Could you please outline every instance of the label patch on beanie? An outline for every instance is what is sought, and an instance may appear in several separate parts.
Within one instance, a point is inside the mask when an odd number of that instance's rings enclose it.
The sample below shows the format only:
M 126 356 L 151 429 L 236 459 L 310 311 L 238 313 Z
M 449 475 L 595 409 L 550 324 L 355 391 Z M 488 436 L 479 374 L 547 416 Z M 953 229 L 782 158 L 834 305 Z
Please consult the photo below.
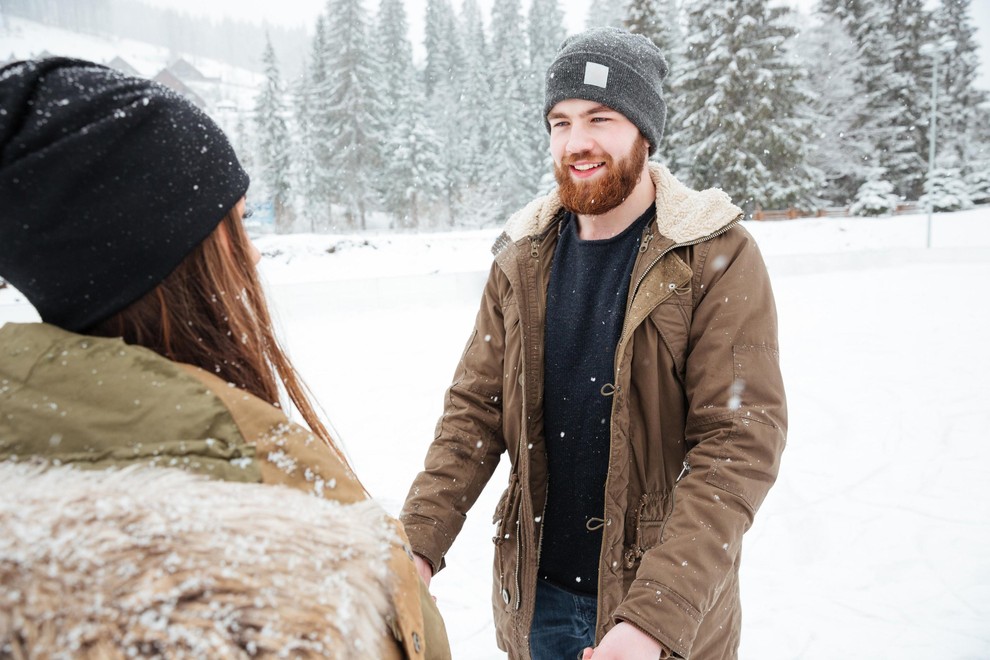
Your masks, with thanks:
M 603 88 L 607 88 L 607 83 L 609 71 L 609 67 L 593 62 L 588 61 L 586 65 L 584 84 L 597 86 Z

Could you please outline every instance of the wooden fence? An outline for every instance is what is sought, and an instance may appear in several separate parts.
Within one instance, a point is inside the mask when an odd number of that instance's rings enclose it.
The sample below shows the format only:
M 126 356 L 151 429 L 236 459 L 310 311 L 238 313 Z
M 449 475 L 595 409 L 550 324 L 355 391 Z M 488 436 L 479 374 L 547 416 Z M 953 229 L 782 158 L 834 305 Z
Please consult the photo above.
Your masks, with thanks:
M 849 207 L 828 207 L 809 210 L 790 207 L 782 210 L 769 210 L 758 208 L 753 211 L 751 219 L 758 221 L 770 221 L 791 220 L 801 218 L 828 217 L 847 217 L 851 215 Z M 903 202 L 896 206 L 893 215 L 909 214 L 924 211 L 924 206 L 917 202 Z

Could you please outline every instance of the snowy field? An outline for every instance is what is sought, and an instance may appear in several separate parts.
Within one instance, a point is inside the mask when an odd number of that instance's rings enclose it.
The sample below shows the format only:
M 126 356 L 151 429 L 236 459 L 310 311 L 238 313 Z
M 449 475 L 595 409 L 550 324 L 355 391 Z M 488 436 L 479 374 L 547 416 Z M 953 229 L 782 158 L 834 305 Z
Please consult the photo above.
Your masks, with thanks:
M 773 277 L 780 319 L 782 360 L 790 407 L 789 441 L 779 479 L 745 541 L 743 572 L 743 659 L 990 659 L 990 499 L 980 495 L 990 460 L 990 348 L 986 339 L 990 312 L 990 206 L 975 210 L 935 216 L 932 250 L 925 250 L 925 216 L 878 219 L 829 219 L 747 224 L 761 243 Z M 496 230 L 450 234 L 262 237 L 258 242 L 266 256 L 262 268 L 288 349 L 335 426 L 368 490 L 396 514 L 433 436 L 442 397 L 471 326 L 490 259 L 489 248 Z M 504 659 L 495 647 L 489 607 L 492 513 L 507 476 L 504 463 L 475 507 L 434 586 L 457 660 Z M 34 311 L 11 289 L 0 290 L 0 321 L 35 319 Z

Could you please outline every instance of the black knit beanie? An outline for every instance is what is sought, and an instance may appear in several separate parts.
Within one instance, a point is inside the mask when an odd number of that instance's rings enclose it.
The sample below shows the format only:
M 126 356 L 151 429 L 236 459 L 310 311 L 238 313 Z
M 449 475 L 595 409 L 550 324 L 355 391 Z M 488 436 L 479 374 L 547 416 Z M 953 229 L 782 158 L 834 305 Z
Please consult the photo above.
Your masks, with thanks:
M 82 331 L 130 305 L 160 283 L 217 225 L 248 189 L 249 180 L 221 129 L 191 102 L 159 84 L 79 59 L 54 58 L 10 64 L 0 70 L 0 274 L 27 297 L 44 321 L 72 331 Z
M 668 73 L 667 63 L 657 46 L 646 37 L 613 27 L 597 27 L 567 38 L 562 42 L 555 59 L 546 73 L 544 120 L 546 128 L 550 131 L 550 125 L 546 118 L 550 111 L 558 102 L 568 99 L 581 99 L 601 103 L 621 113 L 635 125 L 649 142 L 651 155 L 655 152 L 662 136 L 666 117 L 666 106 L 662 93 L 662 84 Z

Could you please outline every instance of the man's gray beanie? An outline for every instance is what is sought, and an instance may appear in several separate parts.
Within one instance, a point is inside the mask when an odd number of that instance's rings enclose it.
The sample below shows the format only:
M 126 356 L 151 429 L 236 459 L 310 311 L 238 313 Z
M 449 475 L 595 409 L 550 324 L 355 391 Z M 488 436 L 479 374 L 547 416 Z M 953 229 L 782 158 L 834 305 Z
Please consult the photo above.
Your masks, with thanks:
M 613 27 L 597 27 L 567 38 L 562 43 L 553 62 L 546 72 L 544 119 L 548 132 L 551 126 L 546 118 L 550 111 L 558 102 L 568 99 L 582 99 L 601 103 L 621 113 L 635 125 L 649 142 L 651 155 L 655 152 L 663 133 L 666 116 L 666 106 L 662 93 L 662 84 L 668 73 L 667 63 L 657 46 L 646 37 Z

